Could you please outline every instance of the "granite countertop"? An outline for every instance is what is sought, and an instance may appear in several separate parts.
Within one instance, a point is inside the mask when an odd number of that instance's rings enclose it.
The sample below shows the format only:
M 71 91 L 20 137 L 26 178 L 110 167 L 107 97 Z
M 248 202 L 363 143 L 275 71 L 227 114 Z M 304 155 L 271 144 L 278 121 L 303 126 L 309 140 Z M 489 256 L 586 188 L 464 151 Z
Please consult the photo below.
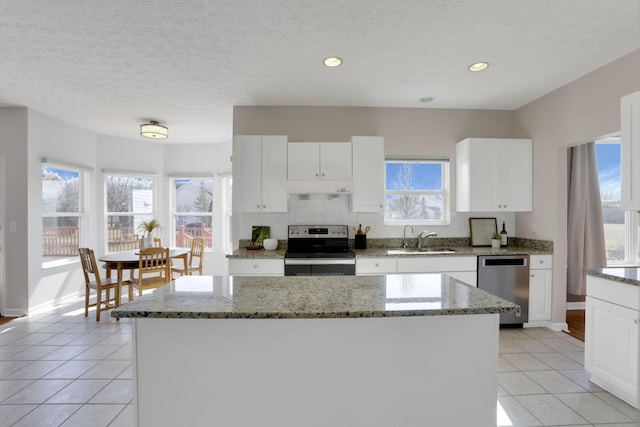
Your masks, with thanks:
M 591 276 L 598 277 L 619 282 L 637 286 L 640 286 L 640 267 L 611 267 L 609 268 L 585 270 L 586 274 Z
M 530 255 L 553 254 L 550 250 L 519 246 L 509 246 L 503 249 L 493 249 L 489 247 L 453 246 L 446 246 L 446 249 L 452 249 L 456 252 L 448 253 L 396 253 L 401 248 L 397 247 L 373 247 L 365 249 L 354 249 L 356 256 L 361 258 L 376 257 L 417 257 L 452 256 L 456 257 L 467 256 L 492 255 Z M 232 254 L 227 255 L 227 258 L 246 259 L 283 259 L 286 249 L 279 249 L 271 251 L 262 249 L 256 250 L 248 250 L 244 248 L 236 249 Z M 411 251 L 410 247 L 407 251 Z
M 445 274 L 409 274 L 405 275 L 353 276 L 272 276 L 268 277 L 226 276 L 183 276 L 168 284 L 113 310 L 110 316 L 118 318 L 241 318 L 246 319 L 345 318 L 462 315 L 516 312 L 520 309 L 517 305 L 459 281 Z

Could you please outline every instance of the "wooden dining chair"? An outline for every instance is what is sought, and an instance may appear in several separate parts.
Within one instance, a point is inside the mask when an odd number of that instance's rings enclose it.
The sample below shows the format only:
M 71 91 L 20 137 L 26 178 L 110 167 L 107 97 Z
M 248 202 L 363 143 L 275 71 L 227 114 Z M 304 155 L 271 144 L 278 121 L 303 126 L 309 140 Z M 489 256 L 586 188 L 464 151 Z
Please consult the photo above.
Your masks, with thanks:
M 139 264 L 137 276 L 131 279 L 133 286 L 138 289 L 138 295 L 141 296 L 144 290 L 157 288 L 171 281 L 171 267 L 169 255 L 169 248 L 157 247 L 142 249 L 139 252 Z
M 174 266 L 171 270 L 173 278 L 173 273 L 177 273 L 181 275 L 192 275 L 193 272 L 198 272 L 199 275 L 202 275 L 203 259 L 204 258 L 205 242 L 204 238 L 200 237 L 192 238 L 191 250 L 189 254 L 188 261 L 187 265 L 184 264 L 182 268 Z M 194 265 L 194 259 L 196 260 Z
M 79 248 L 79 254 L 83 270 L 85 281 L 85 317 L 88 316 L 89 307 L 96 306 L 96 321 L 100 321 L 101 312 L 109 310 L 119 306 L 121 302 L 116 299 L 118 282 L 117 279 L 107 278 L 101 278 L 93 250 L 89 248 Z M 89 304 L 91 289 L 96 290 L 96 303 Z M 121 285 L 127 285 L 131 286 L 131 280 L 124 280 Z M 132 297 L 132 292 L 130 287 L 129 292 L 129 301 Z M 103 291 L 105 295 L 105 299 L 103 299 Z
M 154 237 L 153 240 L 153 246 L 156 247 L 162 247 L 162 245 L 161 238 L 157 237 Z

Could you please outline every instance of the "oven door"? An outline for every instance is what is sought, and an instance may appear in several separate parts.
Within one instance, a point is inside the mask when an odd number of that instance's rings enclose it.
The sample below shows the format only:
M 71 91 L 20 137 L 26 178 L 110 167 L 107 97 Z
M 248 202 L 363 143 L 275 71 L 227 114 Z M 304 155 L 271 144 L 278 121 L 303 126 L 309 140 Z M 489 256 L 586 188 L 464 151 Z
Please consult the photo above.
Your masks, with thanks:
M 337 275 L 341 276 L 348 275 L 355 275 L 355 259 L 285 259 L 285 276 L 324 276 Z

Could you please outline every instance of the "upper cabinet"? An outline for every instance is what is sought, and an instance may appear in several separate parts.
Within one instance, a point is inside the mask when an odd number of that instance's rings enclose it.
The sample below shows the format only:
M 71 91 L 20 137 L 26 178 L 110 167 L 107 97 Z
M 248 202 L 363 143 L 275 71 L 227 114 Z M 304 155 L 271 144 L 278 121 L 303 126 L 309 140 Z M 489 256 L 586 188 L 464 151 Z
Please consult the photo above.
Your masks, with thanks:
M 461 212 L 532 211 L 532 141 L 528 139 L 469 138 L 456 143 L 456 178 L 457 182 L 456 201 L 456 209 Z
M 288 144 L 288 155 L 287 170 L 288 180 L 352 180 L 352 146 L 350 142 L 340 143 L 302 143 L 294 142 Z
M 287 212 L 287 196 L 284 189 L 287 167 L 287 136 L 236 135 L 233 141 L 233 174 L 234 192 L 238 194 L 237 200 L 240 205 L 240 212 Z
M 640 211 L 640 91 L 621 98 L 621 208 L 624 210 L 631 210 Z
M 371 137 L 353 136 L 352 141 L 353 163 L 353 193 L 351 197 L 351 208 L 352 212 L 364 212 L 379 213 L 383 212 L 384 200 L 384 141 L 383 137 L 375 136 Z

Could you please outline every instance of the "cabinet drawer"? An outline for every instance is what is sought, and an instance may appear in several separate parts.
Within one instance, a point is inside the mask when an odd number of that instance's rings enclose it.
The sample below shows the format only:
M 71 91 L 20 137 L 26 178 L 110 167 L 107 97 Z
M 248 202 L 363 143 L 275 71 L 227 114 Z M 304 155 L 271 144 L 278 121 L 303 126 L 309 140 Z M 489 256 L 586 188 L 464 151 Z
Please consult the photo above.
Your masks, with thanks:
M 552 269 L 552 255 L 530 255 L 530 269 Z
M 623 283 L 598 277 L 587 276 L 586 286 L 587 296 L 618 305 L 634 310 L 640 311 L 640 286 Z
M 419 273 L 442 272 L 467 271 L 477 271 L 477 257 L 469 257 L 447 256 L 443 257 L 423 256 L 421 257 L 402 257 L 398 258 L 398 264 L 397 268 L 399 273 Z
M 362 258 L 356 260 L 356 275 L 375 274 L 397 273 L 397 259 L 392 257 L 382 257 L 380 258 Z
M 280 259 L 229 259 L 228 267 L 229 267 L 229 275 L 277 275 L 284 276 L 284 261 Z

